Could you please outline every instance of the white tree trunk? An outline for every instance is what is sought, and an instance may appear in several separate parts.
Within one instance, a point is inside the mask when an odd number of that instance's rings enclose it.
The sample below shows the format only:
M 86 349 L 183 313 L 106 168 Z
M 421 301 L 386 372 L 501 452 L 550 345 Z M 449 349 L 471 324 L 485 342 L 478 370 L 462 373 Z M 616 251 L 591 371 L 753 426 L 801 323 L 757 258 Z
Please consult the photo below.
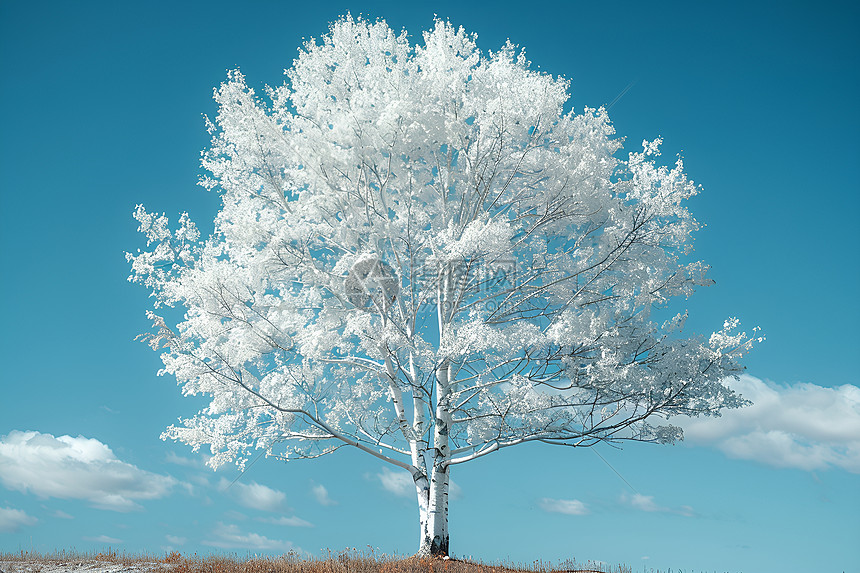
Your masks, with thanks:
M 421 545 L 429 545 L 429 554 L 434 555 L 447 555 L 449 550 L 448 517 L 448 499 L 449 467 L 447 463 L 450 459 L 449 432 L 451 422 L 448 407 L 449 375 L 450 366 L 446 361 L 437 372 L 437 397 L 432 470 L 429 497 L 429 514 L 427 539 Z
M 439 556 L 448 555 L 449 549 L 448 516 L 448 493 L 449 471 L 448 466 L 444 466 L 444 470 L 440 467 L 434 467 L 430 491 L 430 507 L 426 539 L 429 544 L 429 554 Z
M 390 355 L 386 355 L 385 362 L 391 400 L 402 434 L 409 444 L 413 470 L 412 476 L 415 487 L 418 504 L 420 529 L 419 536 L 419 546 L 423 548 L 425 540 L 428 536 L 430 484 L 427 478 L 426 455 L 428 447 L 427 440 L 423 437 L 426 420 L 424 412 L 424 403 L 419 397 L 417 388 L 413 387 L 413 423 L 410 427 L 405 412 L 402 393 L 397 382 L 397 375 L 391 360 Z M 410 356 L 410 377 L 413 382 L 416 378 L 414 362 Z M 385 354 L 386 349 L 382 346 L 380 350 Z
M 420 529 L 419 532 L 419 546 L 418 555 L 427 556 L 431 554 L 429 530 L 429 487 L 425 488 L 420 486 L 416 480 L 416 491 L 418 500 Z M 425 476 L 424 481 L 425 485 L 429 483 Z
M 419 536 L 419 553 L 424 550 L 425 541 L 430 538 L 428 534 L 430 503 L 430 494 L 431 486 L 427 476 L 426 462 L 425 455 L 427 452 L 427 442 L 419 437 L 412 446 L 412 460 L 413 466 L 420 469 L 413 476 L 418 504 L 420 529 Z M 423 416 L 419 422 L 417 415 L 414 427 L 416 435 L 420 437 L 420 429 L 423 422 Z M 416 403 L 416 412 L 418 407 Z

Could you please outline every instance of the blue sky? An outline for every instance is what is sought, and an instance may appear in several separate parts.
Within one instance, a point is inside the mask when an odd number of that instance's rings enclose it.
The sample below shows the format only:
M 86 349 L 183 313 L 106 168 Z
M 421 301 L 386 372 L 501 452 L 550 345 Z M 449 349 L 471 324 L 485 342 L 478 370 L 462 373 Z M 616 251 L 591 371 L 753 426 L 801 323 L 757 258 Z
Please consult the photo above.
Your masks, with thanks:
M 0 550 L 55 549 L 151 551 L 317 552 L 355 547 L 409 555 L 417 546 L 417 511 L 399 476 L 358 452 L 341 451 L 319 461 L 284 464 L 261 459 L 237 481 L 234 467 L 213 474 L 190 449 L 157 439 L 163 429 L 201 404 L 182 397 L 170 378 L 157 378 L 158 356 L 133 338 L 147 329 L 145 291 L 126 282 L 129 270 L 122 253 L 142 246 L 131 214 L 137 202 L 172 216 L 187 210 L 204 230 L 218 208 L 218 198 L 197 187 L 199 152 L 209 143 L 200 114 L 215 112 L 210 91 L 238 66 L 253 87 L 280 83 L 303 38 L 324 34 L 328 23 L 347 11 L 382 18 L 418 37 L 436 14 L 478 34 L 482 49 L 498 49 L 508 37 L 545 71 L 570 78 L 574 109 L 614 102 L 609 115 L 630 148 L 661 135 L 665 161 L 682 152 L 689 175 L 705 189 L 689 206 L 706 227 L 697 234 L 696 255 L 710 264 L 716 285 L 675 306 L 689 309 L 688 330 L 708 334 L 734 315 L 749 329 L 760 325 L 768 339 L 751 354 L 739 389 L 757 405 L 714 422 L 689 424 L 686 442 L 671 448 L 644 444 L 568 451 L 522 446 L 456 469 L 457 494 L 451 510 L 452 552 L 486 560 L 596 560 L 638 568 L 771 572 L 860 570 L 860 377 L 857 373 L 860 265 L 860 188 L 856 176 L 860 147 L 858 8 L 850 3 L 590 3 L 438 2 L 419 8 L 402 3 L 340 2 L 24 2 L 0 2 L 0 298 L 4 327 L 0 332 Z

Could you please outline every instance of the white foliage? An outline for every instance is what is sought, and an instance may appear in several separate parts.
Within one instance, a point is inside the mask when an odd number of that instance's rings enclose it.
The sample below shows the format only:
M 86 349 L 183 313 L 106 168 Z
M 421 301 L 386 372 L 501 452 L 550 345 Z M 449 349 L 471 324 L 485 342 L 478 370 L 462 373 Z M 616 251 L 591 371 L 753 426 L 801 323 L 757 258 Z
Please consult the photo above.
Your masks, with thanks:
M 668 443 L 681 437 L 677 427 L 650 425 L 655 416 L 710 414 L 745 403 L 721 382 L 742 371 L 737 359 L 752 343 L 732 319 L 706 342 L 680 337 L 684 314 L 662 325 L 650 321 L 651 310 L 710 283 L 704 263 L 686 260 L 697 225 L 683 203 L 699 190 L 687 177 L 680 159 L 671 168 L 656 164 L 661 141 L 643 142 L 643 151 L 616 158 L 621 146 L 604 108 L 565 113 L 569 82 L 532 69 L 523 52 L 508 43 L 495 53 L 481 53 L 473 36 L 439 19 L 417 46 L 384 24 L 345 17 L 323 38 L 306 42 L 282 86 L 267 89 L 265 103 L 235 70 L 214 93 L 219 115 L 208 123 L 213 143 L 203 155 L 203 186 L 219 193 L 222 203 L 213 235 L 203 240 L 186 214 L 172 232 L 165 217 L 138 207 L 134 214 L 151 250 L 129 256 L 133 280 L 151 289 L 156 306 L 183 306 L 186 316 L 174 326 L 152 313 L 156 331 L 146 337 L 187 393 L 211 396 L 210 406 L 164 434 L 197 447 L 209 445 L 214 467 L 231 460 L 242 464 L 257 448 L 282 458 L 319 456 L 349 444 L 411 471 L 419 492 L 434 471 L 525 441 L 587 446 L 602 440 L 642 439 Z

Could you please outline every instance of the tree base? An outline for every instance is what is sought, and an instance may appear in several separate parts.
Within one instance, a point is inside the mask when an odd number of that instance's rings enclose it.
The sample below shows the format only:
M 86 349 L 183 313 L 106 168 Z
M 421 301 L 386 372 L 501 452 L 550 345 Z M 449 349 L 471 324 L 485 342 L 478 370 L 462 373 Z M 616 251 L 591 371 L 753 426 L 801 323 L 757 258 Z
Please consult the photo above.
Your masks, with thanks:
M 444 538 L 437 536 L 432 540 L 427 539 L 422 544 L 415 556 L 420 557 L 449 558 L 448 554 L 449 548 L 449 539 L 446 535 Z

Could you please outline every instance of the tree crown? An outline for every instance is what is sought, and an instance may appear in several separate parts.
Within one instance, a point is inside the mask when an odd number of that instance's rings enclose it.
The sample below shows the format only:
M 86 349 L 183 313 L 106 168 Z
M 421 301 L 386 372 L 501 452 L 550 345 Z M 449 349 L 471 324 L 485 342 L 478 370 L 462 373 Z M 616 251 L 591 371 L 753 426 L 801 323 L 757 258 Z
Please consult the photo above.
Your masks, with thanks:
M 245 460 L 253 448 L 282 457 L 313 457 L 349 444 L 414 471 L 416 462 L 397 461 L 429 443 L 439 406 L 450 416 L 447 435 L 454 445 L 443 464 L 461 463 L 524 440 L 586 447 L 602 440 L 636 439 L 670 442 L 682 436 L 678 428 L 651 423 L 658 416 L 710 414 L 745 403 L 721 382 L 741 370 L 738 358 L 753 344 L 732 319 L 706 341 L 680 336 L 685 314 L 658 325 L 651 310 L 709 283 L 704 263 L 685 261 L 697 224 L 684 205 L 699 190 L 686 176 L 680 159 L 671 167 L 656 165 L 660 139 L 620 159 L 621 144 L 603 108 L 564 112 L 569 82 L 532 69 L 524 54 L 509 43 L 494 53 L 482 54 L 474 36 L 439 19 L 417 46 L 384 24 L 346 17 L 333 24 L 325 38 L 307 41 L 280 87 L 266 89 L 267 101 L 257 96 L 237 70 L 215 92 L 219 115 L 207 124 L 213 143 L 204 154 L 202 186 L 220 193 L 222 203 L 213 234 L 204 241 L 186 213 L 172 232 L 166 219 L 139 206 L 134 214 L 152 250 L 130 256 L 133 280 L 151 288 L 156 304 L 185 307 L 185 318 L 174 327 L 151 311 L 157 330 L 147 337 L 154 349 L 163 348 L 164 372 L 176 376 L 185 393 L 211 395 L 209 406 L 164 434 L 197 447 L 210 444 L 213 465 Z M 412 413 L 405 410 L 404 394 L 412 399 Z

